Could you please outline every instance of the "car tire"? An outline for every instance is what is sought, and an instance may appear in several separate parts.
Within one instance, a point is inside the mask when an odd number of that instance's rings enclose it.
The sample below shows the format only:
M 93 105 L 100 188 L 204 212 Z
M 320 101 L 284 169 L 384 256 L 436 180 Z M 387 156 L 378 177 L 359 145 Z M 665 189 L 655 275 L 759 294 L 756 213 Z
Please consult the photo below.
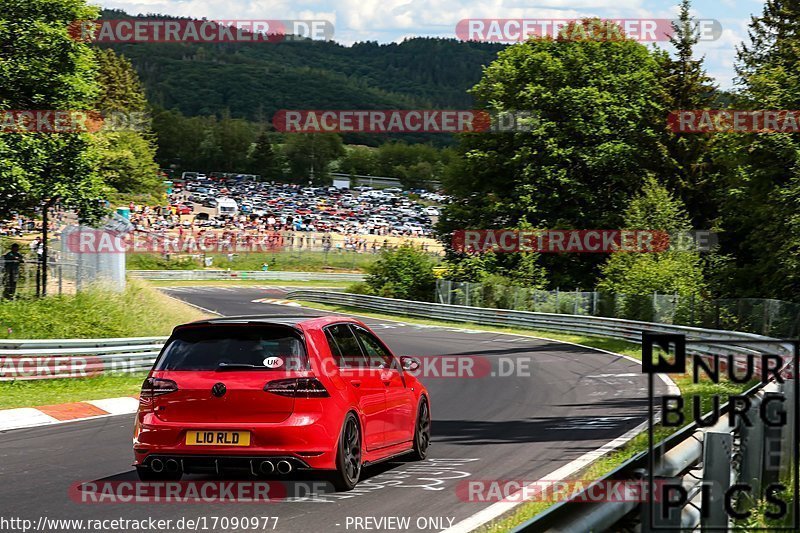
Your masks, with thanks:
M 336 470 L 331 478 L 336 491 L 348 491 L 353 489 L 358 482 L 362 467 L 362 449 L 360 428 L 355 414 L 351 412 L 345 418 L 340 436 L 336 459 Z
M 427 399 L 423 397 L 420 403 L 415 423 L 414 439 L 413 444 L 413 451 L 411 455 L 413 460 L 424 460 L 427 456 L 428 449 L 430 445 L 430 435 L 431 421 L 429 405 Z
M 152 469 L 140 466 L 136 466 L 136 470 L 138 476 L 141 481 L 178 481 L 182 478 L 182 474 L 180 471 L 176 472 L 169 472 L 165 471 L 159 472 L 154 472 Z

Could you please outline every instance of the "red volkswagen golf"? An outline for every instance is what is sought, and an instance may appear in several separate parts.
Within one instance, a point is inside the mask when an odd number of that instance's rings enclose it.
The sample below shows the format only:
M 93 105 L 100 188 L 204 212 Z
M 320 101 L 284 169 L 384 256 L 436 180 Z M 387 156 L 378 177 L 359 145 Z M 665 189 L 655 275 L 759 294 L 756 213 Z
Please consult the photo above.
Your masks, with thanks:
M 253 475 L 286 475 L 295 470 L 318 470 L 329 474 L 337 490 L 349 490 L 357 484 L 363 466 L 405 454 L 424 460 L 430 441 L 431 414 L 428 392 L 411 373 L 420 363 L 411 357 L 396 358 L 380 339 L 362 322 L 344 317 L 258 316 L 218 318 L 175 327 L 142 387 L 133 440 L 136 470 L 142 480 L 177 480 L 185 473 L 222 473 L 234 469 L 247 470 Z

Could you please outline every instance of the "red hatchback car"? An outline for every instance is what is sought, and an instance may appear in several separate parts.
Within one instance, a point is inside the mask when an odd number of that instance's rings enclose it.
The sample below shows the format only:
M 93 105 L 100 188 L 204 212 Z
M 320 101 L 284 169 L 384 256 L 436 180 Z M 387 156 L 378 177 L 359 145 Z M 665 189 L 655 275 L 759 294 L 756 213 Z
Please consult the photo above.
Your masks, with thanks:
M 427 389 L 409 372 L 419 368 L 419 361 L 410 357 L 397 358 L 364 323 L 345 317 L 246 316 L 206 320 L 176 327 L 159 355 L 142 388 L 133 439 L 134 463 L 141 480 L 177 480 L 185 473 L 220 473 L 239 468 L 253 475 L 286 475 L 295 470 L 320 470 L 328 474 L 338 490 L 350 490 L 358 482 L 362 466 L 407 454 L 424 460 L 430 443 L 431 412 Z

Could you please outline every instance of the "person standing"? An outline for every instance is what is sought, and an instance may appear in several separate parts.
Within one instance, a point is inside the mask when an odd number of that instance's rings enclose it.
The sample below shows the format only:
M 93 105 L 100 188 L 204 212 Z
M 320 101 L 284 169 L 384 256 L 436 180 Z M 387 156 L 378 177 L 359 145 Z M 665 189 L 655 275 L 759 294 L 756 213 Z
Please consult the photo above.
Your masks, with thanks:
M 23 256 L 19 252 L 19 243 L 12 244 L 9 252 L 3 255 L 4 279 L 3 278 L 4 286 L 3 297 L 7 299 L 12 299 L 16 291 L 19 274 L 20 266 L 24 260 Z

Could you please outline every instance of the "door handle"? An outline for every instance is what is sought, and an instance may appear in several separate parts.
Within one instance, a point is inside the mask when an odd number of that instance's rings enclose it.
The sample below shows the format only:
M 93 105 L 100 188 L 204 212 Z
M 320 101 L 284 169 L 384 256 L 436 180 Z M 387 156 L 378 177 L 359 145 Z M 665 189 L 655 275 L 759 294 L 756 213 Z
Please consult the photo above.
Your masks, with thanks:
M 355 387 L 360 387 L 362 382 L 360 381 L 362 380 L 351 380 L 350 383 Z

